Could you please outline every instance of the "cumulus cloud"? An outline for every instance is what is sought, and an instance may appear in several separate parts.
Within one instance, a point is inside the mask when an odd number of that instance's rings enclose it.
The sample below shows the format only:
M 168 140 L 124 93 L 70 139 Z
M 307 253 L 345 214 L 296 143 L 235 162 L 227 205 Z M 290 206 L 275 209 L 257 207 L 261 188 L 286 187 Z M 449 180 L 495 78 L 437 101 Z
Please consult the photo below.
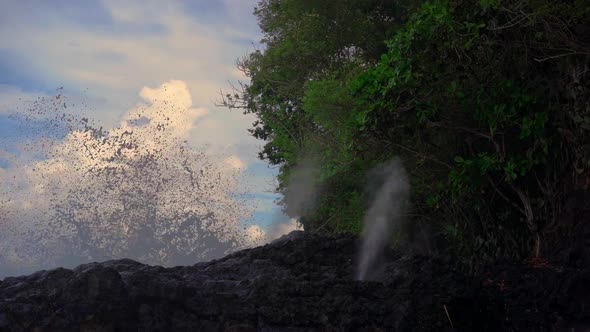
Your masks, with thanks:
M 269 240 L 273 240 L 279 238 L 284 235 L 288 234 L 293 231 L 298 230 L 302 230 L 303 228 L 296 218 L 292 218 L 287 222 L 283 223 L 279 223 L 272 225 L 267 237 Z
M 247 142 L 257 144 L 248 134 L 246 130 L 254 120 L 252 116 L 215 108 L 214 104 L 221 88 L 228 87 L 228 80 L 245 79 L 235 69 L 235 59 L 251 51 L 259 38 L 254 17 L 249 15 L 256 4 L 254 0 L 222 3 L 222 15 L 226 15 L 206 24 L 196 13 L 190 13 L 183 2 L 137 1 L 98 1 L 96 10 L 101 16 L 93 19 L 98 23 L 81 26 L 79 20 L 58 10 L 50 6 L 41 6 L 38 10 L 15 1 L 1 2 L 0 11 L 15 13 L 15 17 L 6 17 L 7 28 L 0 28 L 0 49 L 9 51 L 18 61 L 13 65 L 28 68 L 36 68 L 34 73 L 35 79 L 45 82 L 53 82 L 71 89 L 88 89 L 91 96 L 107 96 L 111 112 L 121 112 L 121 106 L 131 103 L 138 88 L 147 85 L 155 85 L 174 77 L 186 82 L 194 103 L 210 110 L 211 114 L 202 130 L 193 132 L 191 140 L 219 146 Z M 67 4 L 67 12 L 86 13 L 78 4 Z M 96 117 L 106 117 L 107 110 L 102 108 Z M 37 15 L 47 19 L 41 27 Z M 237 36 L 245 42 L 236 42 Z M 205 2 L 203 6 L 208 7 L 210 3 Z M 13 38 L 16 33 L 20 38 Z
M 208 152 L 222 152 L 238 156 L 246 168 L 255 163 L 261 164 L 256 157 L 262 143 L 251 137 L 247 130 L 256 118 L 214 106 L 220 91 L 230 87 L 227 81 L 247 80 L 235 67 L 235 59 L 252 51 L 260 38 L 255 18 L 251 13 L 256 5 L 256 0 L 236 0 L 184 2 L 92 0 L 83 4 L 59 1 L 55 4 L 41 4 L 33 8 L 20 1 L 0 1 L 0 13 L 12 13 L 0 17 L 0 66 L 5 59 L 2 55 L 6 52 L 11 55 L 10 67 L 18 71 L 17 76 L 51 90 L 61 85 L 74 94 L 82 92 L 93 110 L 92 117 L 107 127 L 119 126 L 120 118 L 126 115 L 125 110 L 135 103 L 137 91 L 147 85 L 152 87 L 173 77 L 186 83 L 193 104 L 202 112 L 208 112 L 207 116 L 198 118 L 200 129 L 190 131 L 186 141 L 193 146 L 206 146 Z M 0 94 L 0 110 L 7 100 L 16 100 L 23 95 L 18 87 L 6 86 L 7 95 Z M 275 173 L 268 171 L 257 190 L 272 190 L 274 187 L 265 184 Z M 143 119 L 133 119 L 130 124 L 142 123 Z M 149 89 L 142 92 L 149 99 Z M 16 33 L 20 38 L 13 38 Z
M 225 163 L 231 167 L 235 169 L 244 169 L 245 165 L 245 164 L 238 156 L 234 155 L 231 156 L 225 159 Z
M 266 237 L 266 233 L 260 226 L 256 225 L 251 225 L 247 227 L 246 227 L 245 231 L 247 238 L 248 242 L 253 246 L 263 245 L 264 244 L 268 242 Z
M 296 230 L 303 230 L 302 226 L 296 218 L 292 218 L 285 222 L 272 224 L 269 229 L 265 230 L 257 225 L 252 225 L 246 228 L 247 240 L 252 245 L 262 245 L 270 242 L 292 232 Z

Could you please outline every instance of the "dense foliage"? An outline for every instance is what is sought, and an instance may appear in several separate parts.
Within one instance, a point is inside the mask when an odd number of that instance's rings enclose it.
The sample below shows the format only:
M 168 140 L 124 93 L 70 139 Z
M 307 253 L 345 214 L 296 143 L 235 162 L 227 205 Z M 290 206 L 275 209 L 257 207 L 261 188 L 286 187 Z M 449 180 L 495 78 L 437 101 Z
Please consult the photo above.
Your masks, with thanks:
M 456 0 L 408 1 L 366 0 L 262 0 L 255 11 L 264 35 L 264 49 L 252 53 L 239 62 L 239 66 L 251 80 L 223 98 L 224 105 L 256 114 L 259 118 L 251 130 L 253 136 L 268 141 L 259 156 L 280 167 L 279 190 L 285 193 L 293 168 L 311 158 L 318 162 L 320 170 L 314 180 L 322 192 L 314 209 L 306 212 L 302 219 L 306 229 L 339 232 L 358 232 L 369 198 L 365 188 L 367 172 L 376 165 L 397 156 L 402 158 L 411 175 L 412 189 L 412 208 L 410 221 L 400 239 L 412 239 L 428 229 L 435 239 L 444 241 L 467 260 L 476 257 L 480 261 L 502 257 L 522 258 L 541 255 L 560 238 L 566 238 L 571 226 L 560 222 L 565 202 L 574 192 L 587 189 L 590 177 L 590 95 L 588 82 L 590 74 L 590 5 L 584 0 L 494 0 L 466 1 Z

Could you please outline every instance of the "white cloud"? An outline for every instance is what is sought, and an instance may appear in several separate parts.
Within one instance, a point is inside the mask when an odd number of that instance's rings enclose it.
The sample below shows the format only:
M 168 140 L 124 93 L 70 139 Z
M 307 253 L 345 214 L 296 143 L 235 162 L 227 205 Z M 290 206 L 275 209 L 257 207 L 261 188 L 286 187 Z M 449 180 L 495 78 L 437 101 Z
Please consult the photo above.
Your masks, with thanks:
M 272 240 L 279 238 L 284 235 L 288 234 L 293 231 L 297 230 L 301 230 L 303 229 L 301 224 L 299 223 L 297 219 L 291 218 L 288 222 L 275 224 L 270 231 L 268 237 Z
M 297 220 L 292 218 L 288 221 L 283 223 L 278 223 L 271 225 L 270 229 L 266 230 L 257 225 L 252 225 L 246 228 L 246 232 L 248 241 L 253 245 L 263 245 L 281 237 L 282 236 L 290 233 L 296 230 L 303 230 L 302 226 Z
M 224 160 L 226 164 L 235 169 L 243 169 L 245 168 L 245 164 L 238 156 L 234 155 L 229 157 Z
M 200 144 L 223 145 L 234 144 L 246 141 L 255 144 L 246 131 L 255 118 L 237 112 L 230 112 L 225 109 L 216 109 L 214 105 L 221 88 L 229 88 L 228 80 L 245 79 L 235 68 L 235 59 L 252 51 L 252 46 L 235 43 L 236 35 L 256 43 L 258 36 L 244 32 L 250 29 L 241 29 L 236 20 L 221 20 L 214 24 L 203 24 L 186 14 L 182 3 L 154 1 L 105 1 L 104 3 L 116 22 L 130 23 L 137 26 L 158 25 L 163 26 L 164 32 L 137 35 L 104 31 L 100 29 L 82 29 L 67 21 L 52 21 L 43 27 L 27 21 L 26 10 L 22 21 L 13 21 L 10 29 L 0 29 L 0 48 L 7 49 L 23 54 L 32 67 L 41 69 L 36 74 L 61 86 L 81 88 L 88 88 L 91 95 L 108 96 L 109 103 L 118 108 L 131 102 L 138 88 L 157 84 L 174 78 L 186 82 L 193 99 L 193 104 L 200 108 L 208 109 L 214 116 L 209 117 L 203 130 L 192 134 Z M 241 16 L 241 24 L 251 26 L 255 19 L 250 14 L 256 1 L 239 1 L 224 4 L 231 18 Z M 100 118 L 105 110 L 100 109 L 96 116 Z M 17 33 L 20 38 L 12 38 Z
M 139 107 L 128 113 L 121 125 L 122 128 L 128 130 L 158 130 L 158 126 L 165 126 L 173 131 L 174 137 L 186 139 L 194 125 L 196 120 L 205 116 L 209 113 L 208 110 L 201 108 L 197 109 L 192 107 L 192 98 L 185 81 L 173 80 L 163 84 L 157 88 L 144 87 L 140 92 L 140 96 L 149 104 L 148 108 Z M 134 126 L 129 124 L 135 121 L 142 118 L 149 120 L 148 124 L 141 126 Z
M 251 225 L 247 227 L 245 232 L 250 246 L 257 246 L 262 245 L 266 243 L 268 243 L 266 235 L 266 233 L 260 226 L 256 225 Z

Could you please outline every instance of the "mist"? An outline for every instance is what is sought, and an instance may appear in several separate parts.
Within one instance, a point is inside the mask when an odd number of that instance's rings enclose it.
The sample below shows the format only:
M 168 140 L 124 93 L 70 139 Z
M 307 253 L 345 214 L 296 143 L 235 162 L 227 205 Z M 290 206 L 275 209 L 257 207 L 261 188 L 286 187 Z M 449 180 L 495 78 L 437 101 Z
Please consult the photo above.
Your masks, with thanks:
M 305 216 L 314 209 L 320 193 L 320 189 L 316 181 L 320 170 L 318 162 L 312 158 L 303 156 L 296 166 L 290 171 L 286 187 L 283 192 L 286 211 L 288 215 L 297 219 Z
M 378 269 L 378 262 L 394 231 L 400 228 L 404 220 L 404 212 L 407 207 L 410 193 L 410 186 L 407 174 L 400 159 L 395 159 L 381 165 L 369 172 L 367 190 L 372 196 L 370 205 L 363 220 L 363 232 L 357 274 L 357 280 L 370 280 Z

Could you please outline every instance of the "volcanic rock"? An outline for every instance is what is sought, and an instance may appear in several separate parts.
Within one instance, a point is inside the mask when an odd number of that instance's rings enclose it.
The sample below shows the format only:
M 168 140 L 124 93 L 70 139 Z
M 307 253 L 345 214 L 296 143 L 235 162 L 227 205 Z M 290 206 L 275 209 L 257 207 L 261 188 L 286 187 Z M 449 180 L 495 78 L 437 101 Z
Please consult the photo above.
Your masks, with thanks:
M 25 276 L 7 278 L 0 282 L 0 331 L 546 331 L 590 327 L 590 269 L 586 267 L 529 266 L 525 264 L 505 264 L 491 267 L 481 274 L 469 276 L 453 268 L 455 264 L 451 258 L 401 254 L 393 251 L 384 253 L 383 267 L 372 281 L 354 281 L 356 253 L 359 245 L 358 239 L 350 236 L 325 236 L 296 232 L 264 246 L 240 251 L 220 259 L 191 266 L 167 268 L 142 264 L 128 259 L 86 264 L 71 270 L 61 268 Z

